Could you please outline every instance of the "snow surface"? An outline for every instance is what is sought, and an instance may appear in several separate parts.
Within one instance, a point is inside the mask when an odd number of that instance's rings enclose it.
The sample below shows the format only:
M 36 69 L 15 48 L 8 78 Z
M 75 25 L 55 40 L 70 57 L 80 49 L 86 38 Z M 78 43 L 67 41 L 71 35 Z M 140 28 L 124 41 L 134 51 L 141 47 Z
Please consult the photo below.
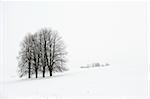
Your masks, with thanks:
M 54 97 L 56 98 L 63 97 L 108 97 L 106 96 L 113 97 L 127 97 L 131 96 L 132 97 L 136 96 L 144 97 L 144 94 L 141 93 L 142 89 L 143 86 L 140 85 L 144 83 L 141 81 L 136 79 L 132 79 L 130 80 L 125 78 L 119 77 L 119 73 L 114 73 L 111 66 L 106 66 L 108 67 L 101 67 L 78 69 L 71 70 L 63 73 L 56 73 L 52 76 L 54 77 L 49 77 L 43 78 L 41 77 L 37 79 L 35 78 L 27 79 L 21 79 L 2 82 L 1 81 L 0 87 L 4 89 L 0 92 L 5 98 L 5 96 L 16 97 Z

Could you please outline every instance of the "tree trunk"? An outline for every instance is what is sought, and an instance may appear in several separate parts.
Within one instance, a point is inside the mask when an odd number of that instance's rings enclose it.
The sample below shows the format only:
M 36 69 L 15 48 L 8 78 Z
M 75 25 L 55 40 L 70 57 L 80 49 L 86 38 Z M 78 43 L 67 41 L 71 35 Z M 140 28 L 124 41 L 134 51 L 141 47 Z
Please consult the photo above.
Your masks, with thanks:
M 45 77 L 45 65 L 43 68 L 43 77 Z
M 50 76 L 52 76 L 52 71 L 50 67 L 48 67 Z
M 50 70 L 50 76 L 52 76 L 52 70 Z
M 38 58 L 36 64 L 35 70 L 36 76 L 37 79 L 38 77 L 38 72 L 39 60 L 39 55 L 38 53 Z M 36 62 L 36 57 L 35 60 Z
M 29 65 L 28 72 L 28 78 L 31 78 L 30 74 L 31 70 L 30 62 L 27 64 Z
M 44 35 L 44 42 L 45 40 L 44 47 L 44 52 L 45 50 L 44 55 L 44 62 L 43 73 L 43 77 L 45 77 L 45 68 L 47 65 L 47 60 L 46 47 L 46 40 Z
M 38 68 L 35 69 L 36 77 L 37 79 L 38 77 Z

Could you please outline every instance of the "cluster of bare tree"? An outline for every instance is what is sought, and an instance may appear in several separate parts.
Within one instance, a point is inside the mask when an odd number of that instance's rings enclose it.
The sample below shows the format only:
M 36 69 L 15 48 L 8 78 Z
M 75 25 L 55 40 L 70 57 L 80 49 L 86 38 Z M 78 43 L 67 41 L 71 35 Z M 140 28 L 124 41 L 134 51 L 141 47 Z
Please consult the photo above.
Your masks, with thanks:
M 38 73 L 41 73 L 45 78 L 45 73 L 48 72 L 49 72 L 49 75 L 52 76 L 52 72 L 61 72 L 67 70 L 67 69 L 65 66 L 66 61 L 66 57 L 65 57 L 67 53 L 65 50 L 65 46 L 63 41 L 61 37 L 60 37 L 56 31 L 52 31 L 51 29 L 47 29 L 45 28 L 33 34 L 29 34 L 26 36 L 21 44 L 21 51 L 19 52 L 18 63 L 19 71 L 18 69 L 19 77 L 22 77 L 28 75 L 28 78 L 31 78 L 31 75 L 35 74 L 36 79 L 38 77 Z

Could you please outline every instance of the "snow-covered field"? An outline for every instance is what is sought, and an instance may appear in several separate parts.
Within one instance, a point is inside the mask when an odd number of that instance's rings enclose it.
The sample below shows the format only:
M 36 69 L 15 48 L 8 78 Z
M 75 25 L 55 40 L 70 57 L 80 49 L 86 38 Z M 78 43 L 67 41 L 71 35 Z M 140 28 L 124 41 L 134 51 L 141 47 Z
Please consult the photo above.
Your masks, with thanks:
M 0 40 L 2 41 L 0 44 L 0 99 L 6 99 L 3 97 L 11 97 L 9 99 L 25 99 L 33 99 L 32 97 L 36 97 L 35 99 L 52 99 L 46 97 L 53 97 L 57 99 L 64 97 L 78 97 L 83 97 L 79 99 L 87 99 L 90 97 L 99 97 L 96 99 L 150 99 L 148 98 L 150 86 L 149 82 L 150 78 L 148 57 L 150 53 L 148 53 L 147 40 L 148 33 L 147 28 L 147 2 L 134 2 L 127 0 L 127 2 L 119 2 L 119 0 L 113 0 L 109 2 L 95 2 L 92 0 L 88 0 L 89 2 L 73 2 L 66 2 L 70 0 L 65 0 L 65 2 L 21 2 L 0 2 Z M 68 53 L 68 61 L 66 65 L 71 67 L 69 71 L 62 73 L 55 73 L 53 77 L 25 79 L 17 78 L 18 62 L 16 58 L 20 49 L 19 45 L 27 33 L 35 33 L 39 29 L 44 27 L 49 27 L 59 32 L 62 36 L 66 44 Z M 94 62 L 104 63 L 107 62 L 111 65 L 106 67 L 84 68 L 79 68 L 81 67 Z
M 141 85 L 145 83 L 141 81 L 140 80 L 128 78 L 124 78 L 120 76 L 119 72 L 114 73 L 111 66 L 107 66 L 109 67 L 100 67 L 81 69 L 77 69 L 71 70 L 67 72 L 61 73 L 56 73 L 51 77 L 42 78 L 34 79 L 36 78 L 28 79 L 22 79 L 7 81 L 0 84 L 2 89 L 0 91 L 2 92 L 0 92 L 3 96 L 18 97 L 53 97 L 57 98 L 62 97 L 100 97 L 98 96 L 104 97 L 108 97 L 106 96 L 113 97 L 125 97 L 130 96 L 134 99 L 133 97 L 135 96 L 139 96 L 144 97 L 144 94 L 140 92 L 142 92 L 145 85 Z

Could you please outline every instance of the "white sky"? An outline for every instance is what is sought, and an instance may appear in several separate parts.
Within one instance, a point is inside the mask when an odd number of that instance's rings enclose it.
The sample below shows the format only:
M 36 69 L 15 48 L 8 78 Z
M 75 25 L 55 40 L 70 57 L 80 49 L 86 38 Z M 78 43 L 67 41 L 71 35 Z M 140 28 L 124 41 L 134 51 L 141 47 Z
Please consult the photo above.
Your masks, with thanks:
M 2 62 L 0 66 L 1 78 L 6 79 L 16 74 L 17 64 L 16 56 L 17 57 L 19 49 L 19 45 L 25 35 L 29 32 L 35 32 L 40 29 L 44 27 L 49 27 L 53 29 L 58 31 L 63 38 L 67 46 L 68 56 L 68 63 L 67 65 L 71 68 L 79 67 L 87 64 L 93 62 L 107 62 L 111 64 L 113 73 L 117 72 L 126 79 L 134 79 L 143 80 L 142 82 L 147 88 L 147 82 L 144 80 L 147 79 L 147 57 L 146 28 L 147 26 L 146 21 L 146 8 L 144 2 L 136 2 L 132 3 L 126 2 L 124 3 L 114 2 L 113 3 L 109 2 L 58 2 L 60 3 L 54 2 L 3 2 L 0 7 L 1 14 L 1 28 L 2 26 L 1 35 L 1 45 L 2 55 L 1 59 L 3 63 Z

